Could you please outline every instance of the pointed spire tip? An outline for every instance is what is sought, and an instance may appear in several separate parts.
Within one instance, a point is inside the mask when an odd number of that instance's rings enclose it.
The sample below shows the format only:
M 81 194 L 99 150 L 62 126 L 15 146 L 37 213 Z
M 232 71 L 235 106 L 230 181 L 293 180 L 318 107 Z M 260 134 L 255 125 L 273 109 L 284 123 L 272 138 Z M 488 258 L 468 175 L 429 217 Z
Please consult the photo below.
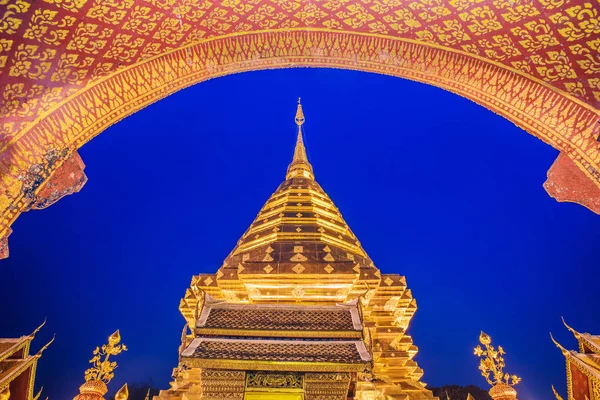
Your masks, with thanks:
M 298 127 L 298 130 L 296 144 L 292 161 L 288 168 L 286 179 L 290 179 L 297 176 L 314 179 L 312 168 L 307 157 L 302 135 L 302 126 L 305 121 L 305 119 L 300 99 L 298 97 L 298 103 L 295 117 L 295 121 Z
M 298 126 L 304 125 L 303 124 L 305 120 L 305 119 L 302 108 L 300 96 L 298 99 L 297 111 L 295 117 L 295 121 Z

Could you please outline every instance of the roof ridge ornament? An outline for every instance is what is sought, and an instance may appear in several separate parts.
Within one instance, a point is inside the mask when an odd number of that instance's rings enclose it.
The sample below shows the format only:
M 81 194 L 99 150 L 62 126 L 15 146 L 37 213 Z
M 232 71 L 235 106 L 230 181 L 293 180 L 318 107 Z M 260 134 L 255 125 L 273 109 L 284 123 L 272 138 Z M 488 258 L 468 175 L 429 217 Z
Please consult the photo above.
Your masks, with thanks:
M 302 134 L 302 126 L 305 121 L 305 119 L 300 98 L 298 98 L 297 110 L 295 116 L 295 122 L 298 127 L 297 138 L 296 144 L 292 161 L 289 166 L 287 172 L 286 179 L 289 179 L 297 177 L 302 177 L 314 180 L 314 176 L 312 167 L 308 160 Z
M 562 321 L 565 327 L 578 339 L 580 338 L 581 334 L 581 333 L 577 331 L 567 324 L 564 318 L 564 317 L 561 316 Z
M 552 341 L 556 346 L 556 347 L 560 349 L 563 354 L 563 355 L 567 356 L 569 353 L 569 351 L 567 350 L 555 340 L 551 332 L 550 333 L 550 337 Z
M 40 349 L 36 355 L 38 358 L 41 357 L 43 352 L 54 342 L 55 338 L 56 335 L 54 334 L 51 340 L 45 345 Z
M 555 396 L 557 400 L 563 400 L 563 399 L 558 393 L 552 384 L 552 389 Z
M 44 327 L 47 321 L 47 318 L 45 318 L 41 325 L 40 325 L 28 336 L 31 337 L 33 339 L 38 332 Z

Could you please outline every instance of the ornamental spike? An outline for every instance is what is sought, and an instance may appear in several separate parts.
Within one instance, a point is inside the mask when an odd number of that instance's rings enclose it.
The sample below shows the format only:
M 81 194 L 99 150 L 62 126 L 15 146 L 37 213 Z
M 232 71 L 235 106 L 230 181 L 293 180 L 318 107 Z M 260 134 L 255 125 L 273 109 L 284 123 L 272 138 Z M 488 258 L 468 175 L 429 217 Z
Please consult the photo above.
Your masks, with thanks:
M 36 355 L 36 356 L 41 357 L 43 352 L 52 344 L 55 339 L 55 334 L 54 334 L 51 340 L 45 345 L 40 349 Z
M 129 393 L 127 383 L 125 383 L 119 390 L 116 394 L 115 396 L 115 400 L 127 400 L 129 396 Z
M 568 354 L 568 351 L 561 345 L 555 340 L 551 332 L 550 331 L 550 335 L 551 339 L 556 346 L 557 347 L 558 347 L 565 356 Z
M 564 317 L 561 316 L 562 321 L 566 328 L 573 333 L 576 338 L 578 338 L 580 337 L 580 333 L 572 328 L 572 327 L 567 324 L 564 318 Z
M 41 325 L 38 326 L 29 336 L 33 338 L 42 328 L 46 324 L 47 318 L 45 318 Z
M 287 172 L 286 179 L 290 179 L 296 177 L 302 177 L 310 179 L 314 179 L 313 169 L 310 163 L 309 163 L 303 139 L 302 127 L 305 121 L 305 117 L 303 112 L 302 105 L 299 97 L 295 118 L 295 122 L 298 128 L 296 144 L 292 161 L 288 168 Z
M 552 384 L 552 389 L 555 396 L 557 400 L 563 400 L 563 399 L 558 393 Z

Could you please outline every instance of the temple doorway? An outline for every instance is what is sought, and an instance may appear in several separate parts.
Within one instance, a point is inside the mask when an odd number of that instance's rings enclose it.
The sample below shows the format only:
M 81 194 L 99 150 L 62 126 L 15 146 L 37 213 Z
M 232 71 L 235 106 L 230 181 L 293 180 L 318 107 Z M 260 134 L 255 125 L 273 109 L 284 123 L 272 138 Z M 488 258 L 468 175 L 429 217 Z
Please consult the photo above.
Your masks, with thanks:
M 304 400 L 304 395 L 302 392 L 294 391 L 276 390 L 278 391 L 266 391 L 246 392 L 243 400 Z

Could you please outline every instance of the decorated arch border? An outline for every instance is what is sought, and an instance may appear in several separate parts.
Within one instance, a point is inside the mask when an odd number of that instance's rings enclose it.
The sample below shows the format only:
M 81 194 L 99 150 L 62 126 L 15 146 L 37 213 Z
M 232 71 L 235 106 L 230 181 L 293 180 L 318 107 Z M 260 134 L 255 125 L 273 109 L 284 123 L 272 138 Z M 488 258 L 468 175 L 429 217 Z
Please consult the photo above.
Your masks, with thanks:
M 44 184 L 64 162 L 71 159 L 77 149 L 117 121 L 183 88 L 212 78 L 245 71 L 299 67 L 322 67 L 348 69 L 391 75 L 433 85 L 463 96 L 501 115 L 568 156 L 575 164 L 596 186 L 600 187 L 600 144 L 596 139 L 600 111 L 548 85 L 504 66 L 468 53 L 404 39 L 368 34 L 322 30 L 287 30 L 263 31 L 225 36 L 186 46 L 122 69 L 93 81 L 32 123 L 27 130 L 15 135 L 3 148 L 3 164 L 14 167 L 3 178 L 4 193 L 0 195 L 2 218 L 0 222 L 0 237 L 7 237 L 12 223 L 21 212 L 29 208 L 35 194 L 44 189 Z M 22 169 L 14 166 L 38 166 L 30 183 L 25 182 Z

